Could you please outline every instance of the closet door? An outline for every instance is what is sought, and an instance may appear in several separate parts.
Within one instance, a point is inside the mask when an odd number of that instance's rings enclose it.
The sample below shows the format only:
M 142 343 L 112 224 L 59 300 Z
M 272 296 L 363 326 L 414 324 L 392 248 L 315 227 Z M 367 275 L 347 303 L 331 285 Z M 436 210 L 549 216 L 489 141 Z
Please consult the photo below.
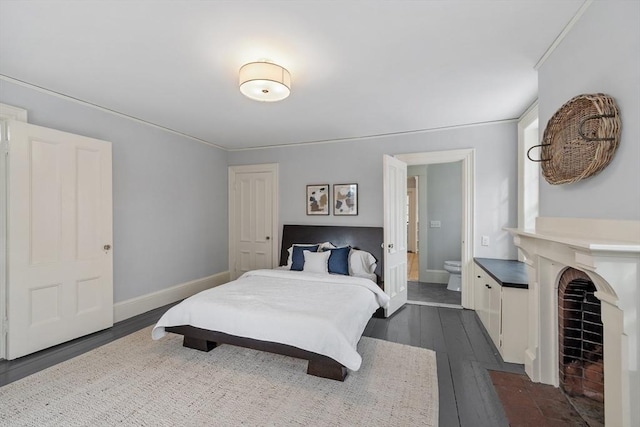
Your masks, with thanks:
M 277 231 L 278 169 L 276 164 L 233 166 L 229 168 L 229 246 L 230 276 L 232 280 L 237 278 L 247 271 L 258 269 L 269 269 L 277 266 L 278 244 Z
M 113 325 L 112 188 L 111 143 L 10 120 L 9 124 L 8 197 L 8 320 L 7 359 L 13 359 L 109 327 Z

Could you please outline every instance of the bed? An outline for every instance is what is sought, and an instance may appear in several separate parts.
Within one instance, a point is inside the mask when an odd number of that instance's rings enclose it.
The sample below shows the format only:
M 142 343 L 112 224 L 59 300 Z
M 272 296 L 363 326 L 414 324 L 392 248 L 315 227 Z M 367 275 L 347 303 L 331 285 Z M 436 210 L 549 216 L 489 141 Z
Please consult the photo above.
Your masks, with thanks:
M 355 348 L 371 316 L 389 301 L 379 286 L 382 269 L 382 227 L 353 227 L 285 225 L 283 229 L 280 268 L 272 270 L 258 270 L 247 273 L 237 280 L 202 292 L 183 301 L 166 312 L 153 329 L 152 336 L 158 340 L 168 332 L 184 335 L 183 346 L 208 352 L 220 344 L 231 344 L 308 360 L 307 374 L 343 381 L 349 370 L 357 370 L 362 360 Z M 332 263 L 334 272 L 345 268 L 343 264 L 335 264 L 345 253 L 349 254 L 349 275 L 328 273 L 314 269 L 321 269 Z M 368 272 L 357 271 L 355 261 L 363 259 L 377 261 Z M 296 247 L 305 244 L 324 244 L 315 250 L 304 246 Z M 302 271 L 291 271 L 300 269 L 301 255 L 303 259 Z M 360 250 L 343 249 L 346 245 Z

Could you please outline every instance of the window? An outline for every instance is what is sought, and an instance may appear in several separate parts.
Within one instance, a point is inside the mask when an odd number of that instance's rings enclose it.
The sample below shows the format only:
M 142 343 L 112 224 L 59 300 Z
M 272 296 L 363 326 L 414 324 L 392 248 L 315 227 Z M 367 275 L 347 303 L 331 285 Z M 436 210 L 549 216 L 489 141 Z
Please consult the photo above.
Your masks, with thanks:
M 535 226 L 535 221 L 539 213 L 539 189 L 540 163 L 531 161 L 527 157 L 527 151 L 532 147 L 539 143 L 538 107 L 536 102 L 520 119 L 518 123 L 518 228 L 534 230 Z M 531 151 L 531 157 L 535 159 L 539 158 L 539 147 Z

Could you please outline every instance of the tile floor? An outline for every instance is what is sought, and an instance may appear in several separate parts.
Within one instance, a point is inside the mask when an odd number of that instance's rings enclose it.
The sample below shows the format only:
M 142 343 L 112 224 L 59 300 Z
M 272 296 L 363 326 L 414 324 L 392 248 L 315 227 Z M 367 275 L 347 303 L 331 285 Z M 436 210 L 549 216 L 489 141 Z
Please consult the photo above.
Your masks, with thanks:
M 431 283 L 418 282 L 408 281 L 408 300 L 421 302 L 454 305 L 461 306 L 461 292 L 447 290 L 447 284 Z
M 531 382 L 526 375 L 489 370 L 489 373 L 495 389 L 500 399 L 510 426 L 515 427 L 525 426 L 546 427 L 559 427 L 588 426 L 560 390 L 552 386 Z

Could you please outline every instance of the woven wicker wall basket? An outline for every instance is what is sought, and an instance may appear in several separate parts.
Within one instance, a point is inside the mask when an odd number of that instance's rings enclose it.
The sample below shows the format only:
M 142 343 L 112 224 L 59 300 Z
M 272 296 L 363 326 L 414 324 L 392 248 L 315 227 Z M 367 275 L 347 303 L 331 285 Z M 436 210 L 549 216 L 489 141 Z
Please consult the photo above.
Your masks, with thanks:
M 540 159 L 534 160 L 527 154 L 531 160 L 542 162 L 543 177 L 551 184 L 562 184 L 576 182 L 599 173 L 610 163 L 618 146 L 621 132 L 621 122 L 617 105 L 612 97 L 604 94 L 583 94 L 573 98 L 566 103 L 551 117 L 545 129 L 540 147 Z

